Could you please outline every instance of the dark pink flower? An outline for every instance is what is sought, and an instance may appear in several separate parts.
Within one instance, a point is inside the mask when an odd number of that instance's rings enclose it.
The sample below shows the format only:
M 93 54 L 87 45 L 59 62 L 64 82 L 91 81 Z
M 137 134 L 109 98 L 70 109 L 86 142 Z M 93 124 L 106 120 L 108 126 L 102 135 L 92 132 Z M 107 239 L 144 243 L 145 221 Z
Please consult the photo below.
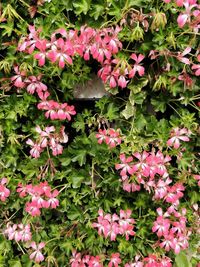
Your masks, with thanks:
M 138 72 L 139 76 L 143 76 L 145 71 L 144 67 L 139 64 L 144 58 L 144 55 L 140 54 L 138 56 L 134 53 L 129 57 L 135 61 L 135 64 L 134 64 L 132 69 L 129 74 L 130 79 L 131 78 L 135 76 L 136 72 Z
M 111 255 L 110 262 L 108 263 L 108 267 L 112 267 L 115 266 L 113 267 L 118 267 L 121 262 L 120 255 L 119 253 L 114 253 Z
M 0 182 L 0 200 L 4 202 L 6 199 L 7 198 L 8 198 L 10 194 L 10 190 L 7 188 L 6 188 L 5 184 L 7 184 L 8 180 L 7 182 L 7 178 L 2 178 Z

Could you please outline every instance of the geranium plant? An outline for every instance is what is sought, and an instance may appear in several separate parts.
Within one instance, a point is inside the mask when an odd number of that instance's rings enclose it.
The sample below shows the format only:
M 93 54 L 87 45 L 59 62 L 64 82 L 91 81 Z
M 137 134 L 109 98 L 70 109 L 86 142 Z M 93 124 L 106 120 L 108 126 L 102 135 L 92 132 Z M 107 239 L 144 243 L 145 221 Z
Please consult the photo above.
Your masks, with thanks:
M 199 128 L 200 100 L 200 49 L 199 45 L 200 15 L 200 3 L 196 0 L 169 1 L 165 0 L 151 1 L 114 0 L 104 1 L 83 0 L 73 1 L 41 0 L 33 1 L 13 0 L 9 1 L 3 0 L 0 6 L 1 49 L 0 70 L 1 85 L 0 90 L 0 203 L 1 207 L 0 224 L 0 266 L 20 267 L 39 266 L 103 267 L 172 267 L 199 267 L 200 258 L 199 254 L 200 218 L 198 202 L 200 198 L 199 192 L 200 174 L 199 162 L 200 150 Z M 87 101 L 74 99 L 73 89 L 78 85 L 85 85 L 94 75 L 98 76 L 108 93 L 103 98 Z

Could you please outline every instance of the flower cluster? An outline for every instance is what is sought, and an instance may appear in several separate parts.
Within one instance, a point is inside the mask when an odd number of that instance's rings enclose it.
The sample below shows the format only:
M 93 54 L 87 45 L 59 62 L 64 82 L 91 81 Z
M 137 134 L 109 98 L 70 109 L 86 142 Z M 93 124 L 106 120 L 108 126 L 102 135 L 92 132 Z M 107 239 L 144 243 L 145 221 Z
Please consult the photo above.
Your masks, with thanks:
M 188 248 L 188 241 L 190 233 L 191 232 L 187 230 L 186 223 L 187 220 L 185 216 L 186 214 L 186 209 L 182 209 L 180 213 L 172 206 L 167 209 L 167 212 L 163 213 L 163 212 L 162 208 L 158 208 L 157 211 L 158 215 L 157 219 L 154 223 L 153 228 L 152 226 L 152 231 L 157 233 L 157 235 L 160 239 L 159 246 L 167 251 L 173 250 L 175 252 L 174 253 L 178 254 L 182 249 L 184 249 Z
M 27 195 L 31 196 L 31 201 L 26 203 L 26 207 L 25 210 L 30 214 L 33 216 L 39 216 L 41 213 L 41 209 L 44 208 L 55 208 L 59 205 L 59 201 L 56 197 L 59 195 L 59 191 L 55 189 L 52 193 L 52 190 L 50 186 L 49 186 L 47 182 L 42 182 L 38 185 L 34 185 L 30 184 L 26 185 L 19 184 L 17 189 L 17 193 L 18 191 L 20 197 L 23 198 L 27 196 Z
M 135 257 L 135 261 L 129 262 L 124 265 L 124 267 L 171 267 L 172 265 L 171 260 L 170 258 L 165 256 L 160 257 L 157 255 L 151 254 L 146 257 L 142 259 L 141 260 L 141 256 L 136 255 Z M 72 256 L 70 260 L 71 267 L 99 267 L 103 267 L 103 257 L 97 256 L 92 256 L 88 255 L 82 256 L 81 253 L 77 253 L 76 251 L 73 251 Z M 120 254 L 118 253 L 112 253 L 110 257 L 106 257 L 109 261 L 107 266 L 110 267 L 119 267 L 119 266 L 121 262 Z
M 122 139 L 120 135 L 120 129 L 114 130 L 116 129 L 110 128 L 109 129 L 105 130 L 107 129 L 101 130 L 103 129 L 99 129 L 99 131 L 96 135 L 97 140 L 98 138 L 98 143 L 101 144 L 104 142 L 111 148 L 117 147 L 116 146 L 121 144 Z
M 6 179 L 5 177 L 1 179 L 0 184 L 0 200 L 4 202 L 6 199 L 7 198 L 8 198 L 10 194 L 10 190 L 5 186 L 7 183 L 7 177 Z
M 19 89 L 26 88 L 27 92 L 31 94 L 37 93 L 40 99 L 44 99 L 44 95 L 49 96 L 48 89 L 47 91 L 47 86 L 43 83 L 41 81 L 42 75 L 34 76 L 35 75 L 29 76 L 28 76 L 26 72 L 24 70 L 20 70 L 19 66 L 15 65 L 17 66 L 14 66 L 14 70 L 16 74 L 10 78 L 13 85 Z
M 177 21 L 179 27 L 182 28 L 187 24 L 190 28 L 194 30 L 195 33 L 199 33 L 198 32 L 200 28 L 200 22 L 199 18 L 200 12 L 200 4 L 199 6 L 197 0 L 176 0 L 176 2 L 177 6 L 186 8 L 185 9 L 184 12 L 183 12 L 178 16 Z M 169 3 L 172 1 L 170 0 L 164 0 L 165 3 Z
M 86 267 L 103 267 L 102 263 L 101 262 L 101 258 L 98 256 L 94 256 L 86 255 L 82 257 L 81 253 L 77 253 L 76 251 L 73 251 L 72 256 L 70 260 L 70 266 L 73 267 L 81 267 L 79 266 Z
M 177 127 L 173 129 L 172 130 L 170 134 L 170 138 L 167 142 L 167 145 L 176 148 L 174 149 L 178 149 L 180 146 L 180 140 L 185 142 L 189 142 L 190 140 L 188 136 L 192 133 L 188 130 L 189 129 L 183 128 L 181 129 Z
M 177 183 L 171 186 L 168 185 L 173 181 L 169 178 L 169 174 L 165 165 L 172 159 L 168 156 L 164 156 L 160 150 L 156 153 L 143 151 L 141 154 L 137 152 L 133 154 L 134 157 L 130 156 L 126 158 L 125 154 L 121 154 L 120 157 L 121 163 L 116 163 L 115 168 L 120 171 L 121 180 L 123 184 L 123 190 L 130 192 L 140 191 L 142 184 L 148 192 L 154 191 L 153 199 L 162 199 L 169 203 L 175 205 L 179 205 L 179 199 L 184 196 L 182 192 L 185 189 L 182 183 Z M 134 158 L 140 160 L 138 161 L 134 161 Z
M 147 255 L 149 256 L 143 259 L 144 265 L 146 267 L 172 267 L 171 259 L 170 258 L 165 256 L 159 257 L 157 255 L 151 254 L 152 255 Z M 138 267 L 140 267 L 139 265 Z
M 121 60 L 116 58 L 112 60 L 105 60 L 103 64 L 101 69 L 98 72 L 98 76 L 102 79 L 104 83 L 109 83 L 110 88 L 114 88 L 117 86 L 121 86 L 119 87 L 124 88 L 126 87 L 129 80 L 129 79 L 133 78 L 136 74 L 138 71 L 139 76 L 143 76 L 145 71 L 144 67 L 140 65 L 140 62 L 144 59 L 144 55 L 140 54 L 138 56 L 135 54 L 133 54 L 129 57 L 136 62 L 134 64 L 130 64 L 125 60 Z
M 4 233 L 4 235 L 8 237 L 9 240 L 15 240 L 17 242 L 21 241 L 22 242 L 26 242 L 31 240 L 32 238 L 32 234 L 30 229 L 30 225 L 29 224 L 25 225 L 21 223 L 19 224 L 14 224 L 8 223 L 6 226 L 6 228 L 3 233 Z
M 44 110 L 48 110 L 45 113 L 45 117 L 48 118 L 50 118 L 52 120 L 66 120 L 66 118 L 69 122 L 71 119 L 71 115 L 75 115 L 76 113 L 76 112 L 73 105 L 71 106 L 66 103 L 63 103 L 61 104 L 53 100 L 49 100 L 48 102 L 47 100 L 41 102 L 37 105 L 38 109 Z
M 85 60 L 89 60 L 90 55 L 95 59 L 101 63 L 106 59 L 110 59 L 112 55 L 117 53 L 122 47 L 122 43 L 118 40 L 117 35 L 120 30 L 119 26 L 115 28 L 94 29 L 86 26 L 81 27 L 80 32 L 76 30 L 71 30 L 67 32 L 65 29 L 59 29 L 54 32 L 51 36 L 51 40 L 41 39 L 39 36 L 40 29 L 36 31 L 34 26 L 29 26 L 30 33 L 27 37 L 22 39 L 18 47 L 18 51 L 24 51 L 30 54 L 36 49 L 40 51 L 33 56 L 39 61 L 39 65 L 43 66 L 47 57 L 51 62 L 58 62 L 59 68 L 64 68 L 65 64 L 72 64 L 72 57 L 76 54 L 82 56 Z M 57 39 L 56 37 L 59 33 L 62 37 Z
M 137 72 L 140 76 L 144 76 L 144 67 L 139 63 L 144 59 L 144 55 L 140 54 L 138 56 L 134 53 L 129 57 L 135 62 L 130 64 L 126 61 L 117 58 L 113 59 L 112 56 L 118 53 L 119 50 L 122 49 L 122 45 L 117 36 L 121 29 L 117 25 L 116 29 L 112 28 L 95 29 L 85 26 L 81 27 L 80 32 L 76 30 L 71 30 L 67 32 L 65 29 L 57 29 L 51 36 L 51 40 L 41 39 L 39 36 L 39 30 L 35 30 L 34 26 L 29 26 L 30 33 L 27 38 L 23 38 L 18 47 L 18 50 L 26 52 L 30 54 L 35 50 L 40 50 L 34 56 L 38 61 L 40 66 L 44 66 L 47 57 L 52 63 L 58 62 L 59 68 L 64 68 L 66 64 L 73 64 L 73 56 L 78 55 L 84 58 L 84 60 L 89 60 L 91 56 L 100 63 L 101 63 L 102 67 L 98 72 L 99 77 L 106 83 L 109 83 L 111 88 L 118 86 L 125 88 L 128 82 L 128 80 L 134 77 Z M 58 34 L 63 36 L 57 39 L 56 37 Z
M 34 250 L 30 255 L 29 257 L 37 263 L 38 263 L 44 260 L 44 257 L 40 250 L 45 246 L 44 242 L 39 243 L 38 245 L 34 242 L 28 242 L 32 240 L 32 235 L 30 227 L 30 223 L 25 225 L 21 223 L 19 224 L 13 224 L 9 223 L 6 225 L 6 229 L 3 232 L 3 233 L 9 240 L 13 240 L 18 243 L 19 241 L 24 242 L 28 245 L 26 246 L 33 248 Z M 25 193 L 26 192 L 21 193 L 23 196 Z M 28 187 L 29 186 L 30 188 L 30 185 L 26 186 Z
M 34 142 L 30 139 L 29 139 L 25 142 L 33 148 L 30 151 L 31 156 L 35 158 L 41 157 L 40 156 L 40 155 L 44 150 L 46 148 L 49 146 L 52 151 L 52 154 L 55 156 L 63 153 L 63 146 L 59 143 L 67 143 L 68 141 L 68 137 L 66 133 L 64 132 L 65 128 L 64 126 L 61 126 L 59 133 L 54 131 L 56 130 L 54 126 L 47 127 L 46 126 L 44 130 L 41 130 L 40 126 L 38 126 L 35 128 L 37 133 L 40 135 L 38 140 L 35 142 Z
M 99 210 L 98 213 L 99 214 L 97 223 L 93 223 L 92 225 L 94 228 L 98 228 L 98 234 L 101 235 L 103 234 L 105 238 L 109 237 L 111 241 L 115 241 L 118 234 L 119 235 L 125 235 L 127 241 L 128 239 L 129 241 L 129 236 L 132 236 L 136 234 L 133 230 L 134 226 L 133 224 L 135 223 L 134 219 L 130 218 L 132 211 L 130 210 L 120 210 L 120 217 L 116 214 L 111 215 L 111 214 L 104 214 L 103 210 Z
M 157 256 L 159 255 L 151 254 L 146 257 L 142 259 L 139 258 L 141 257 L 137 255 L 134 262 L 126 263 L 124 267 L 171 267 L 172 265 L 171 260 L 170 258 L 165 256 L 159 257 Z

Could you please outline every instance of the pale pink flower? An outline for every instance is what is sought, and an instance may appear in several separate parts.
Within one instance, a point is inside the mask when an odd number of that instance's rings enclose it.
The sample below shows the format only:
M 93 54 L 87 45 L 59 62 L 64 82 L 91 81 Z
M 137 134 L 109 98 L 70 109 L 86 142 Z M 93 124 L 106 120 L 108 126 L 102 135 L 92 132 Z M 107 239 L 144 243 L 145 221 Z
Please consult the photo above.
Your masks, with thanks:
M 180 129 L 180 128 L 177 127 L 172 130 L 170 136 L 171 134 L 171 138 L 167 141 L 167 145 L 170 146 L 175 147 L 173 148 L 178 149 L 180 146 L 180 140 L 185 142 L 189 142 L 190 140 L 188 136 L 189 134 L 190 136 L 190 131 L 189 131 L 185 128 Z
M 17 75 L 12 76 L 11 79 L 12 82 L 14 86 L 19 88 L 23 88 L 25 87 L 25 83 L 23 79 L 25 78 L 26 74 L 26 72 L 25 71 L 21 71 L 19 70 L 19 66 L 14 66 L 14 70 L 16 74 Z
M 4 230 L 4 234 L 7 236 L 9 240 L 15 240 L 16 242 L 23 241 L 21 242 L 26 242 L 31 240 L 32 236 L 30 229 L 30 225 L 29 224 L 25 225 L 21 224 L 15 224 L 11 225 L 11 223 L 9 223 L 6 225 L 6 229 Z
M 40 154 L 43 150 L 40 145 L 40 144 L 35 143 L 30 139 L 29 138 L 26 142 L 26 144 L 30 145 L 31 147 L 32 145 L 32 149 L 30 151 L 31 156 L 35 158 L 39 158 L 40 156 Z
M 41 75 L 38 76 L 37 77 L 35 76 L 30 76 L 25 80 L 26 84 L 28 84 L 27 88 L 27 92 L 31 94 L 34 94 L 36 91 L 38 94 L 42 92 L 46 92 L 47 90 L 47 86 L 40 81 L 41 79 Z
M 184 56 L 188 54 L 189 54 L 191 50 L 191 47 L 187 47 L 182 53 L 180 52 L 178 52 L 177 59 L 183 63 L 189 65 L 190 64 L 190 60 Z
M 45 247 L 45 243 L 43 242 L 42 242 L 37 245 L 34 241 L 33 243 L 32 241 L 31 246 L 34 250 L 34 252 L 30 254 L 30 259 L 34 260 L 37 263 L 39 263 L 44 260 L 44 257 L 42 253 L 41 254 L 41 249 Z

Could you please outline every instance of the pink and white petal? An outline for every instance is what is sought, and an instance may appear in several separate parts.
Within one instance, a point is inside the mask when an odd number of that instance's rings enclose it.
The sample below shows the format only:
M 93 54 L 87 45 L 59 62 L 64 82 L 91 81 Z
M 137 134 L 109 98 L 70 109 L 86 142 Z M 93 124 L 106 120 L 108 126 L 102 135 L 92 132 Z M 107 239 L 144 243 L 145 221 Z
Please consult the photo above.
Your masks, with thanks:
M 180 14 L 177 19 L 178 26 L 181 28 L 183 28 L 187 21 L 188 17 L 188 15 L 186 14 Z

